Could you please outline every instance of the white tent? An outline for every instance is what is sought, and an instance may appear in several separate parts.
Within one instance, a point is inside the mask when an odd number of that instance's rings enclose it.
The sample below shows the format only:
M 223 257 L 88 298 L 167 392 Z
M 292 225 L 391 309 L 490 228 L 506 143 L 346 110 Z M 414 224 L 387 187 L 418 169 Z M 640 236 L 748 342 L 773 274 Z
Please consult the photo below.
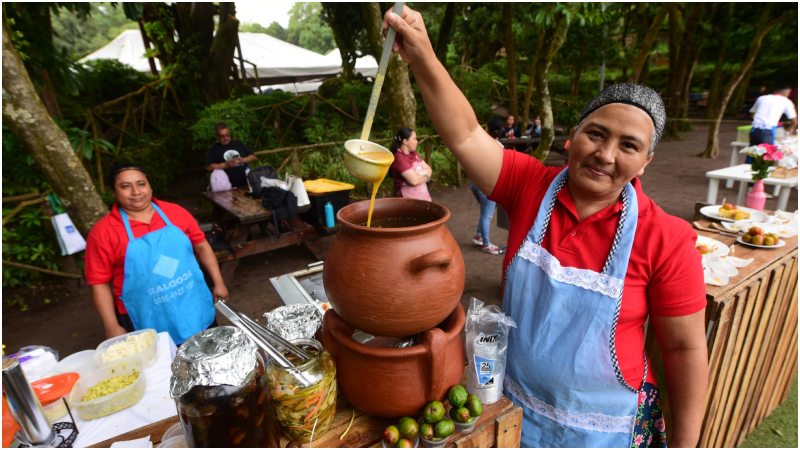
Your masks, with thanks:
M 375 58 L 371 55 L 366 55 L 356 59 L 355 72 L 356 72 L 366 77 L 375 77 L 377 73 L 378 64 Z M 342 62 L 340 53 L 337 47 L 325 55 L 326 60 L 332 63 L 338 64 L 341 69 Z
M 132 29 L 124 31 L 108 44 L 80 60 L 79 62 L 83 63 L 88 61 L 100 59 L 114 59 L 119 61 L 132 67 L 139 72 L 150 72 L 150 68 L 148 60 L 144 55 L 145 49 L 141 34 L 139 30 Z M 160 70 L 160 62 L 156 59 L 155 61 L 157 69 Z
M 336 75 L 341 72 L 341 64 L 315 52 L 294 45 L 263 33 L 247 33 L 241 32 L 239 36 L 243 59 L 247 62 L 243 65 L 249 77 L 258 77 L 262 85 L 297 82 L 307 80 L 317 80 Z M 107 45 L 80 60 L 82 62 L 98 59 L 115 59 L 127 64 L 141 72 L 150 72 L 149 63 L 144 55 L 145 51 L 141 35 L 138 30 L 127 30 Z M 238 60 L 234 61 L 238 67 Z

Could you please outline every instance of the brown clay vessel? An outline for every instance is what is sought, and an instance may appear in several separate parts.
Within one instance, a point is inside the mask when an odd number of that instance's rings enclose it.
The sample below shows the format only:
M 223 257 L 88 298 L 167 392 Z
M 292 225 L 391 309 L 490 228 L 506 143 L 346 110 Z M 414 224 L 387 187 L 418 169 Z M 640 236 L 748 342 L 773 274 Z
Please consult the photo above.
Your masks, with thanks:
M 344 322 L 333 310 L 327 311 L 323 320 L 322 339 L 323 345 L 333 356 L 336 362 L 338 387 L 348 402 L 368 414 L 390 418 L 405 416 L 417 417 L 427 402 L 435 399 L 440 400 L 445 397 L 449 388 L 460 382 L 464 368 L 464 344 L 461 334 L 465 321 L 465 312 L 460 303 L 441 325 L 419 335 L 417 344 L 406 348 L 373 347 L 361 344 L 352 339 L 353 327 Z
M 441 205 L 421 200 L 397 198 L 376 199 L 371 227 L 366 227 L 369 202 L 363 201 L 351 204 L 339 210 L 336 217 L 342 227 L 333 240 L 326 256 L 323 274 L 323 281 L 328 298 L 340 317 L 355 328 L 377 336 L 410 336 L 432 328 L 444 320 L 459 302 L 463 290 L 465 275 L 464 262 L 458 245 L 445 225 L 450 216 L 449 211 Z

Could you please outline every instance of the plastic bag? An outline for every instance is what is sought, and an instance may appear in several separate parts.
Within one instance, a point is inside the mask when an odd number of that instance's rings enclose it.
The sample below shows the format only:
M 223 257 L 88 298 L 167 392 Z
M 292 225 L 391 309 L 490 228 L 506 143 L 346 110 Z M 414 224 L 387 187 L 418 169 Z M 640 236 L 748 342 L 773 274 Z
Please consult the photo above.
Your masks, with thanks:
M 484 404 L 492 404 L 501 398 L 505 371 L 509 328 L 517 326 L 514 320 L 504 314 L 497 305 L 484 306 L 483 302 L 473 296 L 467 315 L 465 327 L 466 350 L 468 359 L 468 390 L 478 396 Z
M 310 199 L 307 193 L 303 180 L 299 177 L 287 174 L 286 179 L 286 184 L 289 186 L 289 190 L 294 194 L 297 199 L 297 206 L 302 207 L 310 204 Z

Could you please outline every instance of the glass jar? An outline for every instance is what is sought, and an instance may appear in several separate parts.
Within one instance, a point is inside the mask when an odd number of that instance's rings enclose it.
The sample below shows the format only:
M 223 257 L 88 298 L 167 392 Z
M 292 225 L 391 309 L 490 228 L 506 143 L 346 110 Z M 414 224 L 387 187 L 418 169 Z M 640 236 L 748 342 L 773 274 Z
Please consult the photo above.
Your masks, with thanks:
M 304 443 L 312 442 L 328 430 L 334 417 L 337 396 L 336 369 L 334 361 L 330 354 L 324 350 L 319 342 L 313 339 L 298 339 L 290 342 L 311 354 L 311 358 L 302 364 L 296 356 L 286 353 L 285 356 L 297 367 L 293 370 L 284 368 L 273 361 L 268 364 L 267 377 L 275 416 L 285 435 L 290 439 Z

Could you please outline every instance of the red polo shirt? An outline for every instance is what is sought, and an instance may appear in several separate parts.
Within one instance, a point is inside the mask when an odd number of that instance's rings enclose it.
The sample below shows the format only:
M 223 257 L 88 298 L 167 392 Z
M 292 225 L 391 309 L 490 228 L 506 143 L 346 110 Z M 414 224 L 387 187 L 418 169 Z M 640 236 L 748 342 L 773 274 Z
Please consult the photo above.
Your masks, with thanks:
M 706 305 L 705 288 L 700 254 L 695 249 L 696 234 L 687 222 L 666 213 L 643 193 L 640 180 L 633 178 L 633 183 L 638 199 L 638 222 L 624 285 L 620 316 L 616 332 L 616 349 L 622 374 L 631 386 L 640 387 L 643 372 L 644 324 L 649 314 L 671 317 L 689 315 L 704 309 Z M 601 271 L 610 250 L 614 233 L 618 224 L 621 202 L 610 206 L 583 220 L 579 220 L 574 203 L 566 186 L 558 193 L 551 220 L 542 245 L 565 266 Z M 546 167 L 537 159 L 522 153 L 506 150 L 500 175 L 491 197 L 508 211 L 510 226 L 503 273 L 532 227 L 540 205 L 550 184 L 563 167 Z M 655 385 L 655 378 L 649 370 L 647 380 Z
M 121 299 L 124 276 L 124 264 L 127 246 L 129 241 L 119 210 L 119 206 L 115 204 L 112 208 L 111 212 L 99 220 L 92 228 L 88 236 L 85 254 L 85 277 L 88 285 L 111 283 L 116 307 L 119 313 L 126 314 L 127 312 Z M 190 240 L 193 246 L 205 242 L 205 236 L 194 217 L 186 210 L 179 205 L 154 199 L 152 200 L 158 205 L 173 225 L 179 228 Z M 149 224 L 128 218 L 134 238 L 138 238 L 148 233 L 163 228 L 166 224 L 158 213 L 154 212 Z

